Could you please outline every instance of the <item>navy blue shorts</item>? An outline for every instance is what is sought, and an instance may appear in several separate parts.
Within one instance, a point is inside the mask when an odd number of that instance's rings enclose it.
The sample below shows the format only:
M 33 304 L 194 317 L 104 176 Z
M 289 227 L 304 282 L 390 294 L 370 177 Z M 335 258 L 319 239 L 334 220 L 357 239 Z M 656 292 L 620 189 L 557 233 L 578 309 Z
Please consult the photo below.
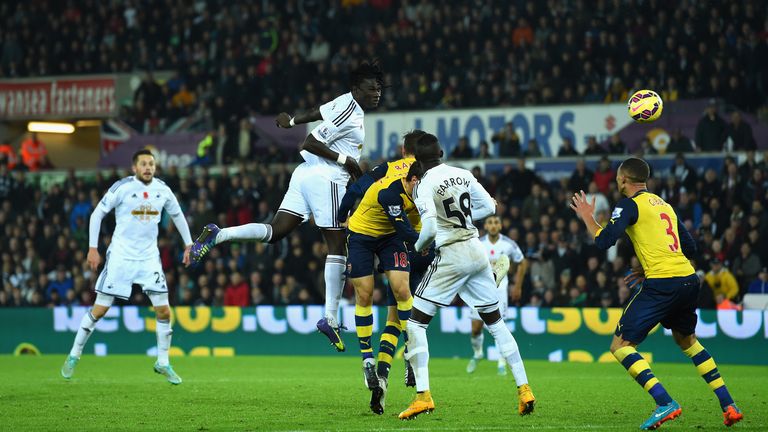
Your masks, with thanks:
M 411 268 L 409 276 L 409 287 L 412 295 L 414 293 L 416 288 L 421 281 L 429 266 L 434 259 L 435 255 L 435 248 L 432 244 L 427 255 L 423 255 L 417 252 L 409 252 L 409 255 Z M 391 287 L 387 287 L 387 302 L 388 306 L 396 306 L 397 302 L 391 289 Z
M 615 335 L 620 336 L 625 340 L 637 344 L 641 343 L 655 326 L 660 323 L 664 327 L 678 332 L 684 335 L 694 334 L 697 322 L 696 305 L 700 287 L 700 282 L 698 276 L 694 274 L 686 277 L 646 279 L 641 288 L 637 290 L 624 311 L 615 331 Z
M 393 270 L 410 272 L 410 266 L 408 254 L 405 244 L 395 234 L 378 238 L 348 231 L 347 245 L 348 249 L 348 277 L 353 278 L 372 276 L 374 271 L 374 256 L 379 257 L 379 268 L 385 271 Z

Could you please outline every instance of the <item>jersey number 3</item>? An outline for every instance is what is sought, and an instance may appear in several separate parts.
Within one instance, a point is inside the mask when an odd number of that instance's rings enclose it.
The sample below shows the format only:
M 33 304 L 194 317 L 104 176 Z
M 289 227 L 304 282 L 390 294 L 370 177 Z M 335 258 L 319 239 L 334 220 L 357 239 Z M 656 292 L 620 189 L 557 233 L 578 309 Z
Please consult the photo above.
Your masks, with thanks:
M 445 212 L 447 218 L 454 218 L 458 219 L 459 223 L 457 227 L 467 229 L 466 218 L 471 216 L 471 211 L 470 196 L 468 192 L 462 193 L 459 198 L 459 205 L 460 211 L 452 209 L 452 205 L 456 202 L 453 197 L 443 200 L 443 204 Z
M 660 216 L 662 220 L 666 221 L 667 225 L 666 234 L 672 237 L 674 243 L 668 245 L 672 252 L 677 252 L 679 249 L 679 242 L 678 238 L 673 229 L 672 221 L 669 215 L 665 213 L 661 213 Z

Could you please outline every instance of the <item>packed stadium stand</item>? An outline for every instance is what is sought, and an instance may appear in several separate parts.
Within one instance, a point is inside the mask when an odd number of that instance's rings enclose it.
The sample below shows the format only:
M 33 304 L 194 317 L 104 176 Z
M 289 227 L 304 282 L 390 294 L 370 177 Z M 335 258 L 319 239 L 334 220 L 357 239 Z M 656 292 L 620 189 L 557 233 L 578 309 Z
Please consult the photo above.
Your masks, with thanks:
M 121 118 L 139 131 L 153 132 L 181 117 L 197 114 L 206 118 L 211 129 L 223 127 L 236 132 L 247 116 L 306 110 L 346 90 L 348 68 L 363 59 L 378 58 L 387 75 L 381 111 L 400 110 L 623 102 L 634 88 L 656 88 L 666 102 L 694 98 L 719 98 L 730 108 L 750 113 L 764 111 L 768 89 L 768 2 L 564 1 L 484 1 L 462 2 L 372 0 L 368 2 L 307 0 L 271 2 L 166 0 L 163 7 L 149 7 L 157 2 L 74 0 L 0 3 L 0 78 L 149 71 L 133 97 L 122 109 Z M 569 194 L 582 189 L 598 197 L 599 221 L 606 221 L 619 196 L 613 178 L 618 163 L 606 159 L 594 173 L 583 166 L 561 182 L 545 181 L 520 161 L 499 174 L 475 174 L 499 202 L 505 234 L 518 242 L 532 264 L 520 305 L 608 307 L 626 304 L 630 292 L 623 280 L 633 254 L 627 240 L 606 255 L 596 249 L 566 203 Z M 64 182 L 48 188 L 26 181 L 22 162 L 13 170 L 0 162 L 0 210 L 2 274 L 1 306 L 91 305 L 96 275 L 85 266 L 88 215 L 110 184 L 126 173 L 68 175 Z M 719 169 L 696 170 L 680 155 L 670 171 L 656 172 L 648 187 L 673 205 L 699 244 L 696 267 L 706 274 L 700 307 L 734 307 L 753 282 L 766 286 L 768 258 L 768 156 L 750 151 L 741 165 L 729 157 Z M 197 305 L 315 304 L 322 300 L 325 247 L 317 231 L 308 224 L 275 246 L 236 244 L 218 247 L 201 267 L 189 271 L 180 266 L 181 244 L 167 219 L 161 227 L 160 250 L 173 304 Z M 283 195 L 296 153 L 259 156 L 259 160 L 216 169 L 167 167 L 157 174 L 177 192 L 194 235 L 209 221 L 225 226 L 270 220 Z M 756 150 L 755 140 L 741 122 L 714 114 L 701 117 L 702 137 L 717 136 L 709 150 L 720 152 L 727 136 L 738 150 Z M 450 159 L 538 156 L 535 145 L 522 146 L 514 131 L 501 131 L 492 138 L 504 154 L 479 153 L 458 144 Z M 586 155 L 626 154 L 628 146 L 617 137 L 605 143 L 588 142 Z M 676 136 L 676 152 L 693 152 L 689 137 Z M 108 245 L 115 219 L 106 220 L 100 245 Z M 153 70 L 172 70 L 173 76 L 162 83 L 153 79 Z M 377 284 L 376 304 L 383 304 L 382 284 Z M 361 26 L 354 23 L 375 20 L 376 26 Z

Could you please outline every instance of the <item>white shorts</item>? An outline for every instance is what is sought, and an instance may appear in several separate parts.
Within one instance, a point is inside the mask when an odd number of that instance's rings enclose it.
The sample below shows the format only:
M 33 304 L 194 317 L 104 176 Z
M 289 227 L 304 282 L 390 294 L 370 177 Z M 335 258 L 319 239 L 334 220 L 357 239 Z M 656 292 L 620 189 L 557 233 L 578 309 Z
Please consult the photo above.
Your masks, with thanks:
M 502 318 L 505 318 L 508 305 L 508 300 L 509 296 L 508 289 L 508 278 L 504 278 L 500 285 L 496 288 L 496 293 L 499 300 L 499 310 Z M 470 308 L 470 320 L 482 320 L 479 314 L 475 308 Z
M 317 168 L 302 162 L 293 172 L 288 189 L 280 206 L 279 210 L 301 218 L 306 222 L 311 214 L 317 226 L 321 228 L 336 229 L 344 229 L 337 219 L 338 208 L 347 186 L 333 182 L 320 174 L 313 168 Z
M 126 260 L 107 251 L 105 265 L 96 282 L 96 292 L 124 299 L 129 299 L 134 284 L 140 285 L 143 292 L 164 293 L 168 292 L 162 266 L 159 258 L 138 261 L 134 260 Z
M 425 274 L 415 293 L 414 307 L 430 315 L 434 315 L 438 307 L 449 306 L 457 294 L 466 304 L 483 312 L 490 312 L 498 307 L 499 301 L 495 282 L 490 264 L 485 254 L 485 250 L 477 238 L 441 247 L 437 252 L 435 258 Z

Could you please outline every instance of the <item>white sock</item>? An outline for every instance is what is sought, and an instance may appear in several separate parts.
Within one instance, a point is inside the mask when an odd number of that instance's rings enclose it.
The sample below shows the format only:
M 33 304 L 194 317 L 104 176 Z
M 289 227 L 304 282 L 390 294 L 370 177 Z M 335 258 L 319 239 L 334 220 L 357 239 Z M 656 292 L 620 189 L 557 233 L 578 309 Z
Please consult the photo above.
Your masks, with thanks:
M 157 320 L 156 323 L 157 347 L 157 363 L 161 366 L 165 366 L 169 364 L 169 349 L 171 344 L 172 334 L 173 332 L 170 324 L 170 320 Z
M 416 382 L 416 388 L 417 392 L 429 391 L 429 377 L 428 366 L 429 358 L 428 343 L 425 325 L 414 321 L 409 320 L 406 331 L 408 334 L 408 358 L 414 371 Z
M 82 318 L 72 347 L 69 355 L 79 358 L 82 354 L 83 348 L 91 334 L 98 320 L 94 318 L 90 310 Z
M 345 280 L 343 275 L 346 269 L 346 256 L 340 255 L 328 255 L 325 263 L 324 278 L 326 287 L 325 298 L 325 317 L 338 323 L 338 310 Z
M 221 229 L 216 238 L 216 244 L 228 241 L 241 241 L 245 240 L 261 242 L 267 242 L 271 240 L 272 236 L 272 226 L 267 224 L 253 223 L 243 225 L 225 228 Z
M 500 355 L 498 361 L 498 368 L 501 368 L 506 366 L 506 361 L 504 357 Z M 498 350 L 498 345 L 497 348 Z
M 484 342 L 484 333 L 481 331 L 480 335 L 475 336 L 471 336 L 471 345 L 473 349 L 474 353 L 474 358 L 478 360 L 484 358 L 484 352 L 483 348 Z
M 505 358 L 511 369 L 517 386 L 520 386 L 528 383 L 527 377 L 521 356 L 520 355 L 518 346 L 516 341 L 503 320 L 501 320 L 491 325 L 487 325 L 489 330 L 493 336 L 502 357 Z

